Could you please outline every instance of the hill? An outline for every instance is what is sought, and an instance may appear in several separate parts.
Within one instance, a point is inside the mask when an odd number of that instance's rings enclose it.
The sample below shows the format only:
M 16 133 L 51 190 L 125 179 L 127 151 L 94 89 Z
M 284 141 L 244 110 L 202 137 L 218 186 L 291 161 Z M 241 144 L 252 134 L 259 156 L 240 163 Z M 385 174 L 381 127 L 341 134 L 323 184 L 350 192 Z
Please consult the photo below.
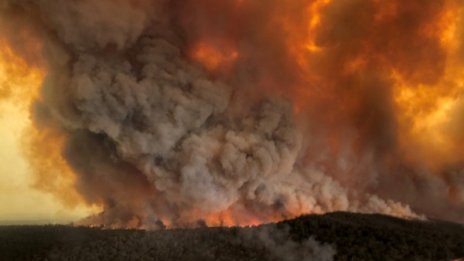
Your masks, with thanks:
M 404 220 L 387 216 L 337 212 L 323 215 L 309 215 L 275 224 L 268 224 L 257 227 L 243 228 L 205 228 L 152 231 L 134 230 L 110 230 L 98 228 L 63 226 L 0 226 L 0 260 L 181 260 L 185 261 L 194 260 L 296 260 L 450 260 L 464 256 L 464 226 L 447 222 L 433 221 L 420 221 Z

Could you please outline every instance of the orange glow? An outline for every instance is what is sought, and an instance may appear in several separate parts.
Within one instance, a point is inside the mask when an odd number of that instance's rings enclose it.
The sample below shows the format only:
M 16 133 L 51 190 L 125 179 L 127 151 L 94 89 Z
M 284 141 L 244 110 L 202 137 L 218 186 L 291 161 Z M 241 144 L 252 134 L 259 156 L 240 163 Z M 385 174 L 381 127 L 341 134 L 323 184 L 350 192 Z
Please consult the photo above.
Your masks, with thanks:
M 239 58 L 239 53 L 235 50 L 227 46 L 217 46 L 213 44 L 206 42 L 200 42 L 193 48 L 192 57 L 194 60 L 198 62 L 209 71 L 212 72 L 222 69 L 228 68 Z
M 303 77 L 303 85 L 291 86 L 290 90 L 287 90 L 292 98 L 294 106 L 294 112 L 298 114 L 303 111 L 309 106 L 308 101 L 311 100 L 314 95 L 314 90 L 307 85 L 311 86 L 320 84 L 319 77 L 312 67 L 320 59 L 320 55 L 324 55 L 324 48 L 317 43 L 316 39 L 318 35 L 318 31 L 323 24 L 322 23 L 324 9 L 331 4 L 332 0 L 312 0 L 314 1 L 309 1 L 304 10 L 305 16 L 304 26 L 301 28 L 294 24 L 293 17 L 282 17 L 281 22 L 288 34 L 287 45 L 290 54 L 297 64 L 301 74 Z
M 351 123 L 358 121 L 358 110 L 370 110 L 366 105 L 360 105 L 360 95 L 364 95 L 367 89 L 374 87 L 362 82 L 372 74 L 385 79 L 392 108 L 396 148 L 400 162 L 419 162 L 439 175 L 442 167 L 462 159 L 463 134 L 464 128 L 455 126 L 461 125 L 464 105 L 464 63 L 462 59 L 463 45 L 462 40 L 464 33 L 462 7 L 455 1 L 446 1 L 445 6 L 439 6 L 433 12 L 437 16 L 425 19 L 417 30 L 420 38 L 409 46 L 404 46 L 415 39 L 401 36 L 410 33 L 407 28 L 402 32 L 402 16 L 407 17 L 417 11 L 415 5 L 409 6 L 400 1 L 370 0 L 372 16 L 366 15 L 369 23 L 363 30 L 364 35 L 357 36 L 357 23 L 347 37 L 342 29 L 334 36 L 323 36 L 337 31 L 338 27 L 330 27 L 332 12 L 341 12 L 340 1 L 315 0 L 307 2 L 304 12 L 306 16 L 298 20 L 286 12 L 276 14 L 272 23 L 282 31 L 281 36 L 286 48 L 285 59 L 276 61 L 289 62 L 275 66 L 286 72 L 296 72 L 300 79 L 278 86 L 276 92 L 290 98 L 293 104 L 293 110 L 297 118 L 309 117 L 308 113 L 314 112 L 316 119 L 315 124 L 328 125 L 324 130 L 329 157 L 336 154 L 344 145 L 340 136 L 345 122 Z M 183 219 L 193 223 L 202 219 L 208 226 L 247 226 L 282 220 L 317 211 L 300 206 L 295 206 L 283 216 L 272 212 L 255 216 L 230 208 L 219 213 L 191 213 Z M 246 60 L 249 54 L 243 51 L 243 58 L 225 39 L 221 39 L 224 44 L 220 45 L 213 41 L 205 40 L 198 42 L 190 52 L 190 56 L 210 72 L 222 71 L 235 63 L 238 58 Z M 428 50 L 437 51 L 433 48 L 443 52 L 443 73 L 433 66 L 441 60 L 433 57 L 430 64 L 421 62 L 426 56 L 435 57 Z M 391 211 L 399 216 L 408 216 L 401 207 Z M 364 139 L 363 126 L 355 126 L 360 129 L 359 140 Z M 349 144 L 350 148 L 356 148 L 357 144 Z M 266 67 L 259 61 L 251 61 Z M 417 52 L 420 57 L 413 57 Z M 169 227 L 169 220 L 164 223 Z M 241 4 L 245 1 L 234 1 Z
M 307 32 L 302 42 L 297 41 L 296 43 L 302 44 L 302 46 L 296 49 L 297 54 L 297 58 L 300 64 L 305 65 L 304 59 L 305 53 L 309 52 L 310 53 L 314 53 L 321 52 L 322 48 L 316 43 L 317 29 L 321 26 L 322 14 L 324 8 L 330 4 L 332 0 L 316 0 L 307 6 L 307 15 L 308 19 L 307 26 Z
M 38 130 L 31 126 L 24 138 L 24 144 L 26 148 L 25 152 L 29 161 L 35 172 L 34 181 L 34 186 L 39 189 L 57 195 L 60 200 L 69 207 L 75 207 L 82 203 L 82 199 L 75 189 L 75 176 L 61 155 L 62 150 L 65 139 L 64 135 L 52 130 Z
M 44 76 L 44 72 L 39 68 L 30 68 L 27 63 L 13 52 L 13 50 L 9 47 L 5 41 L 0 39 L 0 100 L 5 99 L 12 99 L 21 106 L 29 106 L 33 100 L 37 97 L 38 92 L 38 88 L 40 85 Z M 29 89 L 23 88 L 18 88 L 21 86 L 36 86 L 36 88 Z M 33 46 L 38 49 L 41 48 L 37 45 Z
M 444 1 L 444 5 L 433 11 L 436 16 L 428 20 L 419 31 L 425 39 L 438 42 L 444 51 L 446 63 L 442 74 L 418 62 L 414 64 L 406 64 L 403 56 L 391 57 L 392 53 L 402 53 L 401 45 L 389 47 L 384 51 L 371 43 L 388 46 L 389 43 L 376 42 L 377 30 L 400 30 L 395 19 L 403 11 L 408 12 L 417 6 L 404 4 L 400 1 L 386 1 L 374 0 L 369 7 L 373 7 L 372 30 L 373 35 L 366 35 L 359 46 L 359 53 L 353 52 L 344 57 L 330 56 L 337 51 L 328 49 L 317 41 L 319 35 L 327 27 L 326 12 L 335 5 L 343 6 L 345 5 L 328 0 L 314 0 L 307 3 L 307 29 L 304 33 L 289 22 L 289 18 L 282 18 L 284 26 L 288 32 L 288 46 L 290 53 L 301 71 L 302 84 L 286 89 L 294 104 L 294 112 L 299 116 L 319 103 L 335 103 L 346 115 L 339 115 L 335 112 L 322 120 L 333 122 L 350 117 L 349 113 L 357 108 L 355 93 L 343 101 L 334 90 L 346 84 L 346 81 L 337 82 L 344 77 L 351 79 L 357 75 L 368 73 L 369 67 L 374 65 L 376 70 L 389 72 L 395 109 L 395 119 L 398 123 L 398 138 L 402 152 L 409 158 L 427 162 L 432 168 L 461 159 L 462 139 L 454 126 L 459 125 L 462 118 L 457 110 L 464 105 L 464 64 L 462 58 L 463 13 L 462 6 L 459 1 Z M 352 48 L 343 42 L 336 42 L 336 48 Z M 338 138 L 329 138 L 330 144 L 337 143 Z M 409 53 L 420 52 L 420 43 L 417 50 L 408 50 Z M 375 28 L 375 26 L 386 26 L 386 29 Z M 393 22 L 394 29 L 388 27 Z M 450 129 L 455 129 L 452 135 Z M 383 34 L 393 33 L 387 31 Z M 436 65 L 432 60 L 431 65 Z
M 266 213 L 266 215 L 255 215 L 251 214 L 246 211 L 241 211 L 232 207 L 224 211 L 217 213 L 203 214 L 192 212 L 190 218 L 193 222 L 194 218 L 204 221 L 207 226 L 211 227 L 215 227 L 252 226 L 257 226 L 261 224 L 277 222 L 287 218 L 294 218 L 302 214 L 308 212 L 301 212 L 300 210 L 291 215 L 289 214 L 285 216 L 275 213 Z
M 16 171 L 7 173 L 1 175 L 14 175 L 17 179 L 21 177 L 27 180 L 21 181 L 28 192 L 22 195 L 17 195 L 18 199 L 11 199 L 23 202 L 32 200 L 26 197 L 38 197 L 40 191 L 45 191 L 55 195 L 58 201 L 73 210 L 63 211 L 61 205 L 53 205 L 46 196 L 40 196 L 43 201 L 48 200 L 42 204 L 51 210 L 60 212 L 58 219 L 64 218 L 69 221 L 77 216 L 87 215 L 89 210 L 82 203 L 82 199 L 75 189 L 75 181 L 74 176 L 61 155 L 61 150 L 63 146 L 64 137 L 55 131 L 37 129 L 31 121 L 30 106 L 40 97 L 39 90 L 46 72 L 37 65 L 42 62 L 37 60 L 35 65 L 30 65 L 10 48 L 7 41 L 0 39 L 0 115 L 5 112 L 1 106 L 11 107 L 15 115 L 8 115 L 13 118 L 7 126 L 2 126 L 5 132 L 12 130 L 19 131 L 15 143 L 18 148 L 10 148 L 19 151 L 18 161 L 27 163 L 29 168 L 25 170 L 15 167 L 11 167 Z M 31 39 L 29 52 L 35 52 L 40 53 L 41 49 L 39 42 Z M 41 213 L 40 207 L 36 205 L 37 209 L 28 210 L 32 213 Z M 40 218 L 32 215 L 29 219 Z M 32 184 L 38 191 L 28 186 Z M 25 217 L 14 217 L 14 219 L 20 219 Z M 29 169 L 32 171 L 29 176 Z M 51 209 L 56 207 L 58 210 Z M 22 215 L 30 215 L 26 213 Z
M 380 139 L 384 137 L 367 137 L 370 127 L 381 133 L 376 127 L 383 124 L 382 111 L 377 115 L 367 111 L 378 104 L 364 104 L 368 98 L 385 103 L 392 123 L 384 125 L 393 128 L 394 137 L 385 142 L 395 148 L 388 152 L 398 156 L 397 162 L 417 162 L 438 175 L 447 164 L 462 162 L 462 149 L 464 145 L 464 126 L 463 122 L 464 104 L 464 79 L 463 44 L 464 26 L 462 2 L 446 0 L 437 4 L 429 2 L 427 10 L 423 10 L 421 5 L 397 0 L 391 1 L 374 0 L 370 1 L 356 1 L 355 5 L 347 1 L 313 0 L 297 6 L 305 15 L 300 17 L 296 12 L 277 12 L 270 23 L 280 30 L 279 39 L 283 39 L 286 50 L 284 59 L 279 60 L 278 69 L 297 75 L 298 80 L 285 82 L 272 90 L 289 98 L 293 104 L 293 110 L 297 118 L 315 117 L 315 125 L 323 125 L 324 144 L 327 148 L 328 158 L 334 157 L 343 147 L 345 127 L 353 128 L 356 136 L 355 141 L 346 141 L 348 147 L 356 152 L 363 142 L 376 143 L 370 139 Z M 286 217 L 271 212 L 259 217 L 232 208 L 213 214 L 191 213 L 191 220 L 202 217 L 209 226 L 253 225 L 280 220 L 318 211 L 304 206 L 287 207 Z M 192 57 L 209 71 L 214 71 L 234 63 L 239 54 L 232 49 L 204 41 L 195 46 Z M 390 212 L 399 216 L 409 216 L 403 208 L 398 206 Z M 265 74 L 263 82 L 274 76 Z
M 424 159 L 426 163 L 435 168 L 461 158 L 462 142 L 450 133 L 449 129 L 461 124 L 462 117 L 455 113 L 456 108 L 463 105 L 464 83 L 464 64 L 459 58 L 459 48 L 462 44 L 459 33 L 461 29 L 458 25 L 462 24 L 462 8 L 451 4 L 443 13 L 437 26 L 438 36 L 443 47 L 447 53 L 447 60 L 444 73 L 435 84 L 415 84 L 409 83 L 397 73 L 393 73 L 392 77 L 395 81 L 395 100 L 398 107 L 398 118 L 400 119 L 401 141 L 408 154 Z
M 349 182 L 375 190 L 383 177 L 375 176 L 405 168 L 416 174 L 416 164 L 439 177 L 451 165 L 463 165 L 464 128 L 464 9 L 460 0 L 425 1 L 421 3 L 397 0 L 338 1 L 328 0 L 287 1 L 271 1 L 268 7 L 258 1 L 234 0 L 221 1 L 205 0 L 199 1 L 191 0 L 185 15 L 179 15 L 180 38 L 187 48 L 181 52 L 211 74 L 215 79 L 243 95 L 231 95 L 231 106 L 243 105 L 244 111 L 255 102 L 282 95 L 292 103 L 296 128 L 304 138 L 296 160 L 289 163 L 297 170 L 309 167 L 319 169 L 343 188 L 351 189 Z M 75 187 L 80 182 L 62 154 L 68 138 L 64 131 L 33 125 L 30 119 L 23 130 L 21 141 L 23 153 L 34 173 L 32 177 L 35 187 L 58 197 L 64 205 L 70 208 L 87 205 Z M 251 226 L 306 214 L 345 208 L 341 202 L 333 204 L 338 206 L 309 206 L 308 201 L 296 199 L 287 204 L 281 212 L 269 206 L 265 213 L 254 213 L 242 202 L 231 203 L 220 210 L 182 209 L 172 217 L 164 213 L 156 216 L 167 227 L 179 226 L 176 222 L 184 222 L 188 225 L 197 224 L 200 220 L 209 226 Z M 46 70 L 23 59 L 4 41 L 0 41 L 0 103 L 8 102 L 20 108 L 26 117 L 32 119 L 29 109 L 34 103 L 41 101 L 40 87 L 46 74 Z M 122 226 L 134 228 L 142 226 L 140 217 L 135 217 Z M 40 43 L 31 38 L 30 52 L 41 53 Z M 402 217 L 411 214 L 399 207 L 389 211 Z M 133 201 L 142 202 L 150 197 L 130 195 Z M 73 52 L 66 69 L 72 74 Z M 232 107 L 223 114 L 243 112 Z M 449 177 L 442 177 L 443 184 L 452 183 Z M 113 50 L 103 50 L 106 64 L 106 51 L 111 58 Z M 266 133 L 273 142 L 280 138 Z M 128 57 L 117 55 L 118 61 Z M 453 192 L 453 197 L 458 198 L 459 192 Z M 283 115 L 279 121 L 288 120 Z M 385 194 L 392 193 L 388 187 Z

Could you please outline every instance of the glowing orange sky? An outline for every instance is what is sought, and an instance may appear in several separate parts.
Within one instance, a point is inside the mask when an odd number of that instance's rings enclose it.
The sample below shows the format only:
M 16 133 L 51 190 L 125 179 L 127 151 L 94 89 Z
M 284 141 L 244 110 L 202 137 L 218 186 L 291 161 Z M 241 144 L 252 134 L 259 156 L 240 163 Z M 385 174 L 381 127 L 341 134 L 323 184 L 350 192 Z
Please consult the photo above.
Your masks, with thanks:
M 88 215 L 89 209 L 82 207 L 69 208 L 63 206 L 61 201 L 52 195 L 35 189 L 33 185 L 34 179 L 30 163 L 23 153 L 23 133 L 30 128 L 32 123 L 30 119 L 29 106 L 35 96 L 44 76 L 42 71 L 38 68 L 29 66 L 10 49 L 5 43 L 1 41 L 0 58 L 0 224 L 23 223 L 58 223 L 69 222 Z

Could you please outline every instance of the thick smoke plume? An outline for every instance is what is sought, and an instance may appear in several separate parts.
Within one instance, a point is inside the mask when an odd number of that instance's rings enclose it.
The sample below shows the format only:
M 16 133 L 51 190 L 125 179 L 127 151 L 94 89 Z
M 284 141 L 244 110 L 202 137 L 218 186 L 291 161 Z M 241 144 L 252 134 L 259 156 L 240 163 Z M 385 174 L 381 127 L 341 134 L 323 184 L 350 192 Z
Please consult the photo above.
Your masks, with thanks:
M 273 221 L 308 213 L 319 213 L 338 210 L 372 212 L 412 217 L 422 214 L 464 222 L 464 183 L 462 163 L 463 123 L 462 76 L 458 75 L 462 56 L 460 18 L 461 2 L 449 0 L 430 0 L 413 3 L 401 1 L 356 0 L 352 1 L 328 0 L 257 1 L 237 0 L 151 0 L 58 0 L 12 1 L 2 0 L 0 6 L 3 32 L 7 41 L 29 61 L 43 66 L 47 74 L 38 97 L 32 107 L 36 129 L 30 144 L 33 159 L 55 135 L 60 141 L 60 151 L 75 181 L 75 188 L 87 203 L 103 205 L 103 212 L 85 222 L 115 226 L 186 226 L 204 223 L 208 225 L 242 225 Z M 39 56 L 29 46 L 32 41 L 40 43 L 42 51 Z M 63 192 L 59 184 L 45 190 Z M 40 179 L 54 183 L 59 175 Z M 437 120 L 441 112 L 449 116 Z

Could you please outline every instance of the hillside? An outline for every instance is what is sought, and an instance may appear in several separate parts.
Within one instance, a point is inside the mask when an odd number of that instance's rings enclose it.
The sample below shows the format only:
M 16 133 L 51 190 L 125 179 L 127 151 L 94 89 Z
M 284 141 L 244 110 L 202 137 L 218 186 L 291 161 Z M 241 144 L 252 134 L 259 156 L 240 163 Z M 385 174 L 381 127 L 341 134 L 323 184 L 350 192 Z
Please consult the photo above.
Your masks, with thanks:
M 129 230 L 108 230 L 97 228 L 62 226 L 8 226 L 0 227 L 0 260 L 186 260 L 319 260 L 449 260 L 464 256 L 464 227 L 457 224 L 436 221 L 430 222 L 403 220 L 387 216 L 346 213 L 340 213 L 321 215 L 310 215 L 287 221 L 250 228 L 204 228 L 155 231 Z

